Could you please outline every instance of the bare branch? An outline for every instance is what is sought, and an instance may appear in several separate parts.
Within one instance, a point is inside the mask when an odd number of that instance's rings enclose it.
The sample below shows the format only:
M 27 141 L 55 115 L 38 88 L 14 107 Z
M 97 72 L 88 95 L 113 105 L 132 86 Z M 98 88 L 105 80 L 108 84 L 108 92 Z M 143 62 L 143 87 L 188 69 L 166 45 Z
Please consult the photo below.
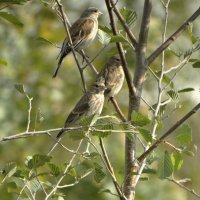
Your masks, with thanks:
M 190 24 L 191 23 L 200 15 L 200 6 L 194 13 L 194 14 L 185 21 L 171 36 L 162 44 L 147 58 L 147 65 L 149 65 L 159 56 L 161 52 L 165 50 L 168 46 L 178 38 L 185 29 L 186 31 L 186 29 Z
M 194 189 L 191 189 L 185 186 L 181 183 L 181 179 L 180 181 L 176 180 L 173 178 L 167 178 L 168 180 L 174 183 L 183 189 L 189 192 L 195 196 L 200 199 L 200 195 L 195 192 Z
M 117 191 L 118 194 L 121 200 L 126 200 L 126 198 L 122 192 L 120 187 L 116 179 L 116 177 L 114 171 L 110 162 L 106 151 L 104 146 L 103 139 L 101 138 L 99 138 L 100 145 L 103 155 L 103 157 L 105 161 L 106 165 L 108 169 L 112 175 L 113 182 Z
M 140 162 L 141 162 L 156 148 L 157 148 L 158 145 L 167 137 L 171 134 L 181 125 L 194 114 L 200 109 L 200 103 L 198 104 L 182 118 L 178 121 L 167 131 L 153 144 L 151 145 L 149 149 L 142 154 L 137 160 Z

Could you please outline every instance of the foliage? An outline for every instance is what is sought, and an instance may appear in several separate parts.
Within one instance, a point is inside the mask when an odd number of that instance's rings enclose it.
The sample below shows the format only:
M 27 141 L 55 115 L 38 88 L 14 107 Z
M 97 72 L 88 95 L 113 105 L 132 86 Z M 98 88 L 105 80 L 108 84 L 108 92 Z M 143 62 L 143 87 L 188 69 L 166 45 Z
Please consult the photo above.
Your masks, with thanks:
M 159 185 L 160 181 L 174 179 L 175 176 L 186 177 L 190 176 L 194 186 L 198 184 L 198 171 L 192 170 L 192 165 L 198 166 L 199 162 L 195 160 L 196 150 L 199 145 L 198 129 L 199 131 L 198 116 L 179 127 L 165 140 L 159 141 L 161 135 L 180 119 L 195 102 L 199 102 L 199 74 L 200 62 L 199 55 L 200 43 L 198 30 L 199 22 L 190 25 L 185 33 L 169 48 L 165 50 L 164 68 L 159 58 L 149 66 L 149 70 L 144 78 L 143 94 L 140 109 L 131 113 L 131 120 L 127 122 L 122 122 L 110 102 L 106 100 L 103 113 L 93 125 L 93 117 L 83 117 L 78 126 L 66 131 L 61 141 L 57 141 L 54 136 L 58 133 L 56 127 L 62 127 L 65 118 L 77 100 L 82 94 L 82 87 L 80 77 L 73 58 L 70 54 L 64 62 L 58 78 L 52 81 L 51 77 L 56 63 L 56 56 L 60 49 L 56 43 L 61 42 L 65 36 L 63 25 L 56 15 L 57 9 L 56 5 L 48 1 L 35 2 L 26 0 L 1 0 L 0 5 L 1 37 L 0 68 L 1 79 L 0 83 L 1 95 L 0 101 L 1 105 L 0 112 L 1 136 L 5 138 L 14 135 L 18 140 L 3 142 L 0 148 L 1 198 L 6 199 L 46 199 L 80 199 L 80 195 L 84 199 L 120 199 L 111 185 L 115 178 L 120 187 L 123 182 L 124 177 L 124 150 L 122 144 L 126 135 L 136 146 L 136 156 L 138 157 L 158 140 L 161 144 L 145 159 L 146 164 L 142 171 L 133 171 L 131 175 L 139 175 L 139 187 L 143 186 L 141 191 L 136 186 L 136 199 L 156 199 L 153 189 L 154 184 L 164 200 L 174 198 L 174 191 L 182 195 L 181 199 L 187 199 L 187 195 L 174 185 L 169 191 Z M 120 42 L 124 50 L 127 62 L 131 75 L 135 68 L 135 50 L 132 43 L 120 21 L 115 17 L 118 34 L 114 35 L 110 26 L 106 10 L 100 22 L 97 40 L 86 51 L 90 59 L 97 56 L 92 64 L 100 70 L 108 57 L 118 52 L 115 43 Z M 139 2 L 126 1 L 126 2 L 116 4 L 122 17 L 130 30 L 137 35 L 142 17 L 139 10 L 133 8 L 140 9 Z M 156 44 L 161 44 L 160 40 L 163 29 L 163 15 L 157 11 L 164 8 L 153 11 L 147 48 L 148 53 L 157 48 Z M 180 6 L 175 6 L 175 2 L 171 2 L 170 13 L 178 19 L 176 21 L 169 18 L 167 34 L 177 29 L 177 24 L 181 18 L 180 24 L 185 20 L 190 2 L 186 2 L 181 11 L 177 12 Z M 73 22 L 75 13 L 79 14 L 82 10 L 82 5 L 87 6 L 85 2 L 80 2 L 81 6 L 75 9 L 77 3 L 62 1 L 67 16 Z M 127 113 L 129 96 L 126 84 L 116 98 L 123 113 Z M 94 76 L 88 67 L 83 71 L 88 86 L 93 82 Z M 52 143 L 56 145 L 55 149 L 48 154 L 50 148 L 52 148 Z M 86 66 L 83 60 L 81 66 Z M 82 61 L 82 58 L 78 56 L 78 60 Z M 88 5 L 92 4 L 88 0 Z M 186 164 L 192 162 L 190 166 Z

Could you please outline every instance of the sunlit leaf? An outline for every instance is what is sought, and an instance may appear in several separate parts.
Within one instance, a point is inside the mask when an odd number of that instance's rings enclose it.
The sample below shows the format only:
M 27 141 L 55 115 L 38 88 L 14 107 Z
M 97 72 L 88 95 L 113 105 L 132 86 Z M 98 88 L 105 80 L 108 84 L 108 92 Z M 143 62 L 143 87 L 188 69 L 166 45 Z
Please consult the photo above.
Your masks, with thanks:
M 12 162 L 8 162 L 10 163 L 7 163 L 4 169 L 7 176 L 8 177 L 12 177 L 15 172 L 17 171 L 17 167 L 16 163 Z
M 124 19 L 128 25 L 128 26 L 132 26 L 131 25 L 135 24 L 135 23 L 137 19 L 137 15 L 135 11 L 130 9 L 128 9 L 124 7 L 125 8 L 120 9 L 120 12 Z
M 14 182 L 9 182 L 7 185 L 7 189 L 8 193 L 19 193 L 20 192 L 19 188 L 18 188 L 16 183 Z
M 139 133 L 141 134 L 146 141 L 146 142 L 150 142 L 151 144 L 152 140 L 152 134 L 151 136 L 150 131 L 142 128 L 138 128 Z
M 50 161 L 51 160 L 51 156 L 37 154 L 33 156 L 28 156 L 26 159 L 25 163 L 27 167 L 31 169 L 40 167 L 44 165 Z
M 162 156 L 159 163 L 159 167 L 158 171 L 159 177 L 160 179 L 164 179 L 172 175 L 173 171 L 173 165 L 170 154 L 166 151 L 165 150 L 164 156 Z
M 179 128 L 177 129 L 176 134 L 176 139 L 181 145 L 185 145 L 191 143 L 192 139 L 192 130 L 190 126 L 186 124 L 184 124 Z
M 173 161 L 174 170 L 178 170 L 182 167 L 183 161 L 183 159 L 181 153 L 177 152 L 176 153 L 172 153 L 171 155 L 172 163 Z
M 123 43 L 129 43 L 123 36 L 119 35 L 113 35 L 111 38 L 110 43 L 122 42 Z
M 48 163 L 48 168 L 49 166 L 50 172 L 51 174 L 56 177 L 59 176 L 60 172 L 60 170 L 58 166 L 52 163 Z
M 177 91 L 173 90 L 169 90 L 168 92 L 167 90 L 167 95 L 175 102 L 177 102 L 179 100 L 179 96 Z
M 112 30 L 106 26 L 103 26 L 99 25 L 99 30 L 101 30 L 106 33 L 111 34 L 112 34 Z
M 144 115 L 140 113 L 133 111 L 132 114 L 131 118 L 134 124 L 135 125 L 140 126 L 144 126 L 150 123 L 152 121 L 148 119 L 149 118 Z
M 104 45 L 107 45 L 110 41 L 111 40 L 111 36 L 105 32 L 101 30 L 99 30 L 98 33 L 97 37 L 98 37 L 99 42 Z
M 22 27 L 23 25 L 17 17 L 7 12 L 0 12 L 0 17 L 7 20 L 8 21 L 13 24 L 18 26 Z

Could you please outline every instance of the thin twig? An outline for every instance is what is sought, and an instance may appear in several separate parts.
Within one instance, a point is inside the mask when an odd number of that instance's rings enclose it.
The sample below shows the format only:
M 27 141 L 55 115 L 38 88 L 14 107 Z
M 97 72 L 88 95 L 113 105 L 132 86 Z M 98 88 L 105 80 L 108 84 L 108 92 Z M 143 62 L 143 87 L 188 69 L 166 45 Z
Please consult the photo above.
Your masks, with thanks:
M 128 24 L 126 22 L 123 17 L 120 13 L 116 7 L 116 3 L 113 2 L 113 0 L 110 0 L 110 2 L 112 6 L 114 12 L 121 23 L 129 38 L 134 48 L 136 49 L 137 43 L 137 41 L 134 35 L 129 28 Z
M 66 32 L 69 40 L 70 47 L 72 51 L 74 58 L 79 70 L 83 86 L 84 92 L 86 92 L 87 88 L 86 90 L 85 78 L 84 80 L 83 70 L 80 65 L 76 55 L 75 52 L 73 45 L 73 44 L 69 30 L 68 21 L 66 20 L 67 18 L 65 14 L 64 13 L 62 4 L 59 2 L 61 1 L 55 0 L 58 6 L 59 11 L 61 14 L 63 21 L 63 22 L 65 29 Z
M 195 192 L 194 189 L 191 189 L 185 186 L 181 183 L 181 181 L 176 180 L 173 178 L 168 178 L 166 179 L 174 183 L 183 189 L 189 192 L 195 196 L 200 199 L 200 195 Z
M 160 54 L 161 53 L 173 42 L 180 36 L 183 31 L 187 29 L 187 28 L 200 14 L 200 6 L 192 15 L 192 16 L 187 19 L 171 36 L 162 44 L 147 58 L 147 65 L 150 65 Z
M 28 94 L 25 94 L 28 100 L 29 104 L 28 115 L 28 119 L 26 132 L 29 132 L 31 120 L 31 114 L 32 106 L 32 102 L 33 98 L 28 96 Z
M 137 160 L 140 162 L 142 162 L 156 147 L 157 149 L 157 147 L 163 140 L 170 135 L 181 125 L 194 114 L 200 109 L 200 103 L 199 103 L 183 117 L 179 120 L 167 131 L 157 140 L 155 140 L 157 141 L 153 143 L 155 144 L 152 144 L 148 150 L 144 152 L 141 156 L 139 156 Z
M 106 151 L 104 146 L 103 139 L 101 138 L 99 138 L 100 145 L 104 159 L 109 170 L 112 175 L 113 179 L 113 182 L 117 191 L 118 194 L 121 200 L 125 200 L 126 199 L 123 193 L 122 192 L 120 187 L 119 186 L 118 182 L 117 182 L 115 174 L 112 166 L 109 159 Z
M 59 179 L 56 184 L 46 197 L 45 200 L 48 200 L 51 196 L 58 188 L 60 184 L 66 175 L 69 169 L 77 155 L 75 154 L 74 154 L 70 160 L 63 173 L 63 174 Z M 81 140 L 80 141 L 76 150 L 76 153 L 78 152 L 80 148 L 83 141 L 83 139 Z

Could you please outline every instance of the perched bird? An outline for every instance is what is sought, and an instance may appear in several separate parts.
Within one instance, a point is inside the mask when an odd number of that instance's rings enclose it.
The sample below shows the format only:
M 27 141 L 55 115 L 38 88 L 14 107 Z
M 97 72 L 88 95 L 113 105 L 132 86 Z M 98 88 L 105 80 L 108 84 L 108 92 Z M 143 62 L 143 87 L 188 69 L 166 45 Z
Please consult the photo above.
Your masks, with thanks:
M 102 14 L 98 9 L 94 7 L 91 7 L 89 8 L 83 12 L 79 19 L 71 26 L 70 30 L 69 30 L 72 41 L 73 48 L 77 51 L 79 51 L 87 47 L 94 39 L 97 33 L 98 29 L 98 16 Z M 57 74 L 63 60 L 65 56 L 67 56 L 71 51 L 71 49 L 69 41 L 66 37 L 62 45 L 62 47 L 60 53 L 58 57 L 59 58 L 58 65 L 55 72 L 53 76 L 53 78 L 56 77 Z
M 122 67 L 121 62 L 119 55 L 116 55 L 111 57 L 102 69 L 97 76 L 96 81 L 97 82 L 102 79 L 104 79 L 104 84 L 105 82 L 106 89 L 104 94 L 106 98 L 110 98 L 115 96 L 119 92 L 122 87 L 124 80 L 124 72 Z
M 87 91 L 78 102 L 67 118 L 64 125 L 64 128 L 68 127 L 75 124 L 79 121 L 82 116 L 94 116 L 94 119 L 97 115 L 98 116 L 101 114 L 104 102 L 104 92 L 106 88 L 104 84 L 104 83 L 103 79 L 96 82 L 94 83 L 90 89 L 90 90 Z M 63 129 L 58 133 L 57 138 L 59 138 L 65 130 Z

